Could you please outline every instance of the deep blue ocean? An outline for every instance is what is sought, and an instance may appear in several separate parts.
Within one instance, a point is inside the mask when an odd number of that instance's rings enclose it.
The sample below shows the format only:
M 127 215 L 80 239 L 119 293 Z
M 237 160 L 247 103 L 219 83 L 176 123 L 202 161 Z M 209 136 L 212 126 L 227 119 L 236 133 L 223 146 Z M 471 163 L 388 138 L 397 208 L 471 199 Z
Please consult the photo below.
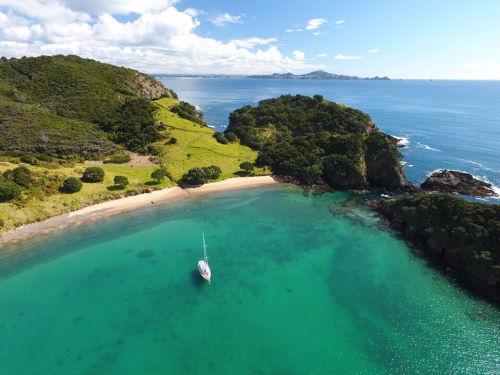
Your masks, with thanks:
M 382 131 L 405 139 L 408 147 L 401 150 L 404 155 L 405 171 L 409 180 L 416 184 L 423 182 L 428 174 L 437 169 L 452 169 L 468 172 L 500 188 L 500 81 L 442 81 L 411 80 L 365 81 L 296 80 L 244 79 L 183 78 L 166 77 L 161 79 L 167 87 L 174 89 L 182 99 L 198 106 L 203 112 L 208 123 L 223 132 L 228 123 L 228 114 L 243 105 L 255 105 L 261 100 L 276 97 L 283 94 L 322 95 L 328 100 L 348 105 L 368 113 Z

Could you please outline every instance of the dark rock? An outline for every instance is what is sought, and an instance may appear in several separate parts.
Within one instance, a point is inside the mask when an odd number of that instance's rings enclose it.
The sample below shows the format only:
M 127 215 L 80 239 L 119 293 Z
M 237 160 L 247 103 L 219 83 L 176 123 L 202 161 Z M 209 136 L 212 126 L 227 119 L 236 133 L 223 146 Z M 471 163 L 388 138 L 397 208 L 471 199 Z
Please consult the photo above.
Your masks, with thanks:
M 451 193 L 455 193 L 477 197 L 495 197 L 499 195 L 494 190 L 491 184 L 477 179 L 470 174 L 458 171 L 443 170 L 435 172 L 422 183 L 421 188 L 428 191 L 433 191 Z

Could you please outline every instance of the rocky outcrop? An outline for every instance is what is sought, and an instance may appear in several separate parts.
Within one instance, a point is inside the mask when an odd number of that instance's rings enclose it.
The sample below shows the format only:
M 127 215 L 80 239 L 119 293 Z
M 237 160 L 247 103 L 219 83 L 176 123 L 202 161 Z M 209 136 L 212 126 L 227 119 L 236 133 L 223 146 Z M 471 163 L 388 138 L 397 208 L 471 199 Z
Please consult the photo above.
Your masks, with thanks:
M 135 78 L 136 88 L 136 95 L 147 99 L 154 100 L 165 97 L 177 99 L 177 94 L 172 90 L 167 88 L 160 82 L 153 78 L 141 73 L 137 73 Z
M 441 194 L 421 194 L 394 199 L 371 201 L 369 205 L 383 215 L 384 219 L 395 229 L 400 231 L 406 240 L 423 251 L 423 255 L 435 262 L 446 275 L 455 280 L 471 291 L 497 303 L 500 303 L 500 229 L 500 205 L 495 205 L 472 202 L 453 196 Z
M 497 197 L 498 195 L 491 184 L 475 178 L 470 174 L 458 171 L 442 170 L 441 171 L 435 172 L 422 183 L 421 188 L 427 191 L 431 191 L 451 193 L 455 193 L 477 197 Z

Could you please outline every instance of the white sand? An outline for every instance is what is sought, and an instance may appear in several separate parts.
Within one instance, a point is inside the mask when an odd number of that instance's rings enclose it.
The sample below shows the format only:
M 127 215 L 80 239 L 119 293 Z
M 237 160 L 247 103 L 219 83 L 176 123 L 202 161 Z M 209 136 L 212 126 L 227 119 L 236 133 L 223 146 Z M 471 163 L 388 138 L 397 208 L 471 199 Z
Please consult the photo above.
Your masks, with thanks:
M 101 218 L 140 208 L 151 206 L 153 200 L 159 204 L 172 202 L 213 193 L 270 185 L 278 183 L 272 176 L 258 176 L 256 177 L 238 177 L 203 185 L 199 187 L 183 189 L 177 186 L 144 194 L 137 195 L 105 202 L 65 214 L 59 215 L 40 222 L 24 225 L 4 233 L 0 235 L 1 246 L 6 243 L 26 239 L 34 236 L 48 233 L 55 230 L 78 225 Z

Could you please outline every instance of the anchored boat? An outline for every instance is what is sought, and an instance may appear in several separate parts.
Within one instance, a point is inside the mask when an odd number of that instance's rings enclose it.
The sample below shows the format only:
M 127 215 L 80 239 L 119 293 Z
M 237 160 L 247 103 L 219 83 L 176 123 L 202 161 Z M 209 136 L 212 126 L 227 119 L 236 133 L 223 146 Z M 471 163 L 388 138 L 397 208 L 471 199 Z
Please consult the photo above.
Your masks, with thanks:
M 198 261 L 198 269 L 201 276 L 210 283 L 211 279 L 211 271 L 208 262 L 207 250 L 205 240 L 204 233 L 202 236 L 203 240 L 204 258 Z

